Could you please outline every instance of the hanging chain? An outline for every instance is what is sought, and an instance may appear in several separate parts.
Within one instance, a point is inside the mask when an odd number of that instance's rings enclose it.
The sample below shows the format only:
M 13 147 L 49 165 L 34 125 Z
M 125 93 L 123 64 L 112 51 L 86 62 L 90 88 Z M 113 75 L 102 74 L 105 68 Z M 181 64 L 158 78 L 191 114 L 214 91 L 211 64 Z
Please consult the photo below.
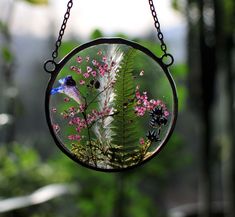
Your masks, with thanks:
M 55 49 L 52 53 L 52 59 L 47 61 L 44 65 L 44 69 L 48 72 L 50 72 L 54 71 L 56 64 L 55 60 L 58 56 L 58 51 L 61 45 L 63 36 L 64 35 L 68 20 L 70 16 L 70 12 L 72 7 L 73 7 L 73 0 L 69 0 L 69 2 L 67 4 L 67 10 L 64 16 L 64 19 L 59 32 L 59 35 L 55 44 Z
M 60 29 L 58 38 L 55 44 L 55 49 L 52 54 L 52 57 L 54 61 L 58 56 L 58 49 L 60 48 L 62 40 L 66 27 L 68 20 L 70 16 L 70 12 L 72 7 L 73 7 L 73 0 L 69 0 L 68 4 L 67 5 L 67 10 L 64 16 L 64 19 Z
M 55 44 L 55 49 L 52 53 L 52 59 L 47 61 L 44 65 L 45 72 L 46 71 L 50 73 L 54 71 L 56 67 L 56 63 L 55 60 L 58 56 L 58 51 L 61 45 L 63 36 L 67 25 L 68 20 L 70 16 L 70 12 L 72 7 L 73 7 L 73 0 L 69 0 L 68 4 L 67 5 L 67 10 L 64 16 L 64 19 L 59 32 L 59 35 Z M 157 36 L 161 43 L 161 50 L 162 50 L 164 54 L 162 57 L 162 61 L 163 61 L 165 65 L 169 66 L 173 64 L 174 60 L 173 56 L 171 54 L 167 53 L 167 47 L 164 41 L 164 37 L 162 31 L 161 33 L 160 23 L 158 19 L 153 0 L 149 0 L 150 9 L 154 20 L 155 29 L 156 28 L 158 33 Z
M 163 51 L 164 55 L 162 56 L 162 60 L 164 60 L 164 62 L 168 62 L 169 63 L 164 63 L 168 66 L 169 66 L 173 64 L 174 60 L 173 56 L 171 54 L 167 53 L 167 46 L 164 41 L 164 37 L 162 31 L 161 33 L 160 23 L 158 18 L 157 15 L 153 1 L 154 0 L 148 0 L 149 2 L 150 8 L 154 21 L 155 28 L 157 29 L 157 35 L 159 40 L 161 44 L 161 50 Z M 167 59 L 169 60 L 166 60 Z

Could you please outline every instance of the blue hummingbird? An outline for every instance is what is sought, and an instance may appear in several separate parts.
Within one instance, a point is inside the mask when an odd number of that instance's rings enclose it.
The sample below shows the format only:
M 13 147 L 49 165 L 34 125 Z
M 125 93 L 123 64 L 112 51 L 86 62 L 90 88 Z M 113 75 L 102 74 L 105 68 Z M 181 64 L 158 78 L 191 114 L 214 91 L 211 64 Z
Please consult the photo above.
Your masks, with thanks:
M 66 77 L 59 80 L 60 86 L 52 89 L 51 91 L 51 95 L 54 95 L 58 93 L 62 93 L 66 95 L 70 98 L 71 98 L 76 101 L 79 105 L 82 104 L 82 98 L 80 93 L 77 87 L 76 86 L 76 82 L 71 75 L 66 76 Z

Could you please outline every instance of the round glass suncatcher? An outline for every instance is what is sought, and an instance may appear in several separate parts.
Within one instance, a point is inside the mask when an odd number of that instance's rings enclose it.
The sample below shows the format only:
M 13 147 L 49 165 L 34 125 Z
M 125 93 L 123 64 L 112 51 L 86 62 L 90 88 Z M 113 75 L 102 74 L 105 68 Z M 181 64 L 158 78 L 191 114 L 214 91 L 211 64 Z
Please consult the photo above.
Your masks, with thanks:
M 173 130 L 176 121 L 177 111 L 177 95 L 175 85 L 166 65 L 161 58 L 156 57 L 152 52 L 137 43 L 118 38 L 103 38 L 85 44 L 75 49 L 69 54 L 59 63 L 54 65 L 54 69 L 51 73 L 51 78 L 47 89 L 46 98 L 46 114 L 49 127 L 55 141 L 59 148 L 73 160 L 87 167 L 98 170 L 107 171 L 117 171 L 137 166 L 147 161 L 157 154 L 168 140 Z

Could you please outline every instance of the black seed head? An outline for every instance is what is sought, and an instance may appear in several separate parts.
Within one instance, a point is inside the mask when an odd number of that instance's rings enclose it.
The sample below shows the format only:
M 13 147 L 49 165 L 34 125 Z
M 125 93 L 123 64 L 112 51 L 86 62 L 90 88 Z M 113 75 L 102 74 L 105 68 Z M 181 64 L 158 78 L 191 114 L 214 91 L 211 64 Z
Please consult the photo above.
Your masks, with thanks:
M 95 88 L 98 89 L 100 88 L 100 83 L 101 82 L 97 81 L 95 83 Z
M 154 119 L 151 119 L 149 123 L 150 127 L 156 127 L 157 125 L 157 124 Z
M 150 116 L 152 117 L 159 116 L 163 116 L 164 114 L 163 108 L 161 107 L 157 107 L 155 108 L 150 112 Z
M 168 119 L 167 118 L 163 116 L 163 118 L 162 116 L 159 120 L 160 125 L 166 125 L 168 121 Z
M 156 116 L 157 117 L 153 117 L 150 121 L 149 123 L 151 127 L 156 127 L 158 124 L 158 126 L 165 125 L 167 124 L 168 120 L 165 116 L 160 117 Z
M 160 141 L 160 140 L 156 132 L 157 131 L 148 131 L 148 132 L 146 136 L 151 142 L 156 142 Z
M 95 81 L 93 80 L 91 80 L 90 83 L 92 85 L 94 85 Z

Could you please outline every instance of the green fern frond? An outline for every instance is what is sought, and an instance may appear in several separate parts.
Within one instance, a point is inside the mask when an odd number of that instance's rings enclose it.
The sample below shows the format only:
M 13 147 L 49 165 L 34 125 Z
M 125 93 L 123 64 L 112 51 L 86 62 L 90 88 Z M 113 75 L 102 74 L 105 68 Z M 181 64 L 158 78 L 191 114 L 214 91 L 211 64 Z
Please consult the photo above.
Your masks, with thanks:
M 135 164 L 140 160 L 133 156 L 138 156 L 140 151 L 139 143 L 138 126 L 138 122 L 134 110 L 135 102 L 133 102 L 135 95 L 135 88 L 133 75 L 134 65 L 134 61 L 135 49 L 129 49 L 125 55 L 123 59 L 116 77 L 116 83 L 114 89 L 115 97 L 114 101 L 115 107 L 114 107 L 118 114 L 114 116 L 113 125 L 112 129 L 114 133 L 112 137 L 112 142 L 114 145 L 111 149 L 110 147 L 111 166 L 116 167 L 125 167 L 130 166 Z

